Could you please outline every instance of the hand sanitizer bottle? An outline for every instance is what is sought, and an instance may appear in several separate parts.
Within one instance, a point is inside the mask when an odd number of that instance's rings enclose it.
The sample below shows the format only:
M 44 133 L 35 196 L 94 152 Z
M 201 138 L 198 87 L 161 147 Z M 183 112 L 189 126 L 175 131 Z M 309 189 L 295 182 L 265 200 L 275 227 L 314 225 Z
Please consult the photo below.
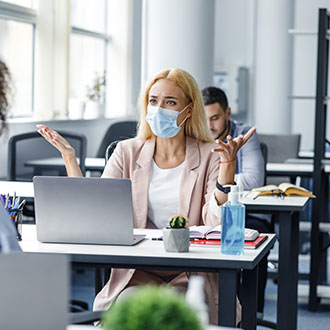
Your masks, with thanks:
M 204 284 L 204 278 L 201 276 L 190 276 L 189 279 L 188 288 L 186 294 L 186 300 L 191 307 L 195 309 L 198 318 L 200 322 L 203 329 L 205 329 L 208 327 L 209 323 L 208 307 L 205 301 Z
M 245 205 L 239 202 L 239 193 L 237 185 L 232 185 L 231 190 L 228 195 L 228 201 L 221 207 L 222 217 L 221 245 L 221 252 L 227 254 L 239 255 L 244 253 L 244 242 L 245 220 Z

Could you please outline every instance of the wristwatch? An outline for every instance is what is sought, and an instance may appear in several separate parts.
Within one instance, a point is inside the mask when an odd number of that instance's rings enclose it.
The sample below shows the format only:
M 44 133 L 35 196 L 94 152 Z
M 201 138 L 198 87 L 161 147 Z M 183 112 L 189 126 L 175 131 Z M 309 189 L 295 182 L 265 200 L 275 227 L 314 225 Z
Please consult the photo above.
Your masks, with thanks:
M 216 188 L 226 194 L 228 194 L 230 192 L 231 188 L 230 186 L 235 185 L 236 185 L 236 182 L 232 183 L 234 184 L 223 185 L 225 186 L 221 185 L 217 180 L 216 182 Z

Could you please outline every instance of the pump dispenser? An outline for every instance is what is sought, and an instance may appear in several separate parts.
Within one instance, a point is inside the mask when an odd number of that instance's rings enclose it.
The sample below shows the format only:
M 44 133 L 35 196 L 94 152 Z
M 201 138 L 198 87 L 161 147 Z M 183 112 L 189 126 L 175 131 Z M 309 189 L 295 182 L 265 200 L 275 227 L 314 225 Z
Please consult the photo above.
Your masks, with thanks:
M 222 253 L 229 254 L 239 255 L 244 253 L 244 242 L 245 220 L 245 205 L 239 202 L 239 187 L 235 185 L 231 185 L 231 190 L 228 195 L 228 201 L 221 207 L 222 215 L 221 247 Z
M 238 189 L 239 197 L 238 197 L 240 202 L 243 196 L 244 188 L 242 177 L 241 174 L 238 174 L 236 180 L 237 185 Z

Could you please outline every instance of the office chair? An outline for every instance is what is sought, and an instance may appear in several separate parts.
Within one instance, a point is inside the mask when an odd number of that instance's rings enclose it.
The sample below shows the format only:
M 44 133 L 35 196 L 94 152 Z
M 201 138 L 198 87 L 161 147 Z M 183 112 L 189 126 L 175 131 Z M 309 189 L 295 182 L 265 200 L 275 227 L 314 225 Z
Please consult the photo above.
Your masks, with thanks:
M 268 149 L 268 163 L 282 163 L 289 158 L 297 158 L 300 148 L 301 134 L 258 134 L 259 140 L 267 145 Z M 267 177 L 267 184 L 273 184 L 277 185 L 283 182 L 290 182 L 294 183 L 295 178 L 292 179 L 287 177 Z
M 280 163 L 284 162 L 287 158 L 297 158 L 300 147 L 301 135 L 299 134 L 258 134 L 259 140 L 260 142 L 265 143 L 268 148 L 268 162 L 275 163 Z
M 117 140 L 112 142 L 111 142 L 109 146 L 106 148 L 105 157 L 105 163 L 107 163 L 107 162 L 115 149 L 118 143 L 119 142 L 123 140 Z
M 24 163 L 29 160 L 43 159 L 53 157 L 60 157 L 59 152 L 37 132 L 34 131 L 17 135 L 11 137 L 8 143 L 8 173 L 7 178 L 11 181 L 32 181 L 34 174 L 33 169 L 25 166 Z M 77 152 L 77 156 L 79 160 L 81 170 L 84 176 L 85 174 L 85 164 L 87 141 L 85 135 L 62 131 L 58 131 L 75 149 Z M 47 175 L 66 175 L 66 173 L 63 166 L 63 170 L 54 172 L 48 172 Z
M 261 151 L 264 161 L 264 185 L 266 185 L 266 179 L 267 177 L 266 170 L 268 158 L 268 148 L 266 144 L 262 142 L 260 142 L 260 147 Z
M 24 163 L 29 160 L 43 159 L 53 157 L 60 157 L 59 152 L 37 132 L 35 131 L 12 136 L 9 140 L 8 145 L 8 166 L 7 179 L 11 181 L 32 181 L 32 179 L 35 174 L 33 168 L 25 166 Z M 80 167 L 84 176 L 85 174 L 85 164 L 87 141 L 86 137 L 84 135 L 61 131 L 58 132 L 69 141 L 72 146 L 77 150 L 77 155 L 80 160 Z M 34 203 L 26 203 L 23 212 L 24 215 L 34 218 Z M 41 174 L 52 175 L 67 175 L 64 166 L 63 169 L 59 171 L 48 171 Z
M 96 157 L 100 158 L 104 158 L 106 150 L 109 145 L 114 141 L 118 140 L 122 140 L 135 137 L 137 132 L 137 124 L 138 124 L 136 120 L 129 120 L 125 121 L 119 121 L 111 124 L 105 134 L 102 141 L 97 153 Z

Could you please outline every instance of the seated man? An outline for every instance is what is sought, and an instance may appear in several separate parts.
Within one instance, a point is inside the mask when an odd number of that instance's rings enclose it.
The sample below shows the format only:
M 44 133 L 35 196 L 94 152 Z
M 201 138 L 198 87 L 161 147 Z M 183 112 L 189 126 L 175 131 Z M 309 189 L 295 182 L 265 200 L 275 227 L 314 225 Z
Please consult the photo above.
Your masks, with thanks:
M 219 139 L 225 142 L 228 135 L 234 138 L 247 132 L 251 127 L 240 124 L 231 119 L 231 110 L 228 104 L 227 98 L 223 90 L 215 87 L 206 87 L 202 92 L 204 102 L 208 125 L 215 140 Z M 244 190 L 251 190 L 252 188 L 259 187 L 264 185 L 264 160 L 261 152 L 260 145 L 257 134 L 254 134 L 246 144 L 238 151 L 237 156 L 235 181 L 240 182 L 243 186 Z M 264 300 L 264 294 L 267 278 L 267 255 L 260 263 L 258 275 L 259 282 L 258 297 L 258 310 L 259 316 L 263 314 Z M 248 214 L 246 220 L 246 227 L 260 231 L 258 232 L 266 233 L 270 232 L 269 215 L 264 215 Z

